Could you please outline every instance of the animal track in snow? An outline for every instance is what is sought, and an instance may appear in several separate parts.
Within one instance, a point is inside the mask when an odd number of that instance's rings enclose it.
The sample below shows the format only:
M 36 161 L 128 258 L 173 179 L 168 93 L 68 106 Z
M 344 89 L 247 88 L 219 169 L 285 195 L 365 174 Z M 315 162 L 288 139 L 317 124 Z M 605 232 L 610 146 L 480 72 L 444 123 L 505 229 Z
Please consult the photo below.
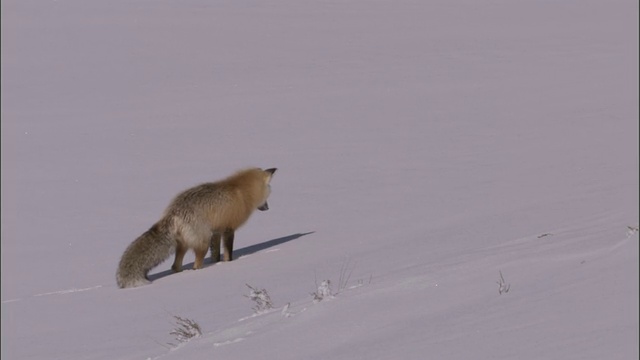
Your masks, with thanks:
M 245 339 L 241 337 L 232 340 L 228 340 L 223 342 L 219 342 L 213 343 L 213 346 L 216 347 L 227 345 L 243 341 Z
M 87 291 L 103 287 L 101 286 L 103 285 L 99 285 L 95 286 L 86 288 L 75 288 L 69 289 L 50 292 L 37 294 L 30 296 L 31 297 L 40 297 L 54 295 L 60 295 L 72 293 Z M 22 298 L 17 298 L 19 299 L 15 299 L 5 300 L 1 302 L 4 303 L 2 304 L 7 303 L 15 302 L 23 300 Z

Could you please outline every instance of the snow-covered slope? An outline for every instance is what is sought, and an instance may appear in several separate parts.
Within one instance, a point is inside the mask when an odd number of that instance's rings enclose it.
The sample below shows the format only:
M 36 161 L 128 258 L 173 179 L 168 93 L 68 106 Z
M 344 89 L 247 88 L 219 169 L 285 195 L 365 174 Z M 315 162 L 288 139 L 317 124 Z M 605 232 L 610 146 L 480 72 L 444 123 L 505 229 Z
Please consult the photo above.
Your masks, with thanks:
M 633 1 L 365 1 L 230 1 L 154 1 L 6 0 L 2 2 L 2 356 L 11 359 L 250 359 L 636 359 L 638 355 L 638 11 Z M 237 261 L 171 275 L 169 259 L 151 272 L 152 285 L 122 291 L 115 286 L 115 268 L 126 246 L 157 220 L 172 197 L 188 186 L 221 178 L 245 166 L 277 167 L 269 211 L 256 213 L 236 235 Z M 174 316 L 196 320 L 203 332 L 201 337 L 179 344 L 171 333 L 176 327 Z M 274 310 L 254 316 L 246 284 L 269 291 Z M 314 303 L 311 294 L 323 280 L 331 280 L 335 297 Z M 501 272 L 510 291 L 498 293 Z

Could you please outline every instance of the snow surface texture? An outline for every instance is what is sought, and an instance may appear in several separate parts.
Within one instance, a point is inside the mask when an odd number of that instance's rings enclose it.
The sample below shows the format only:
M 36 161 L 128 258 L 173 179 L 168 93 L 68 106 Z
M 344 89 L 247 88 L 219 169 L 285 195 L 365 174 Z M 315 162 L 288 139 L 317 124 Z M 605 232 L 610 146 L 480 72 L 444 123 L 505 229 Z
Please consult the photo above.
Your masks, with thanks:
M 638 5 L 636 1 L 418 0 L 192 0 L 170 1 L 2 0 L 2 359 L 638 359 Z M 152 285 L 123 290 L 116 288 L 115 269 L 126 246 L 156 221 L 174 194 L 197 183 L 219 179 L 244 166 L 278 167 L 267 212 L 258 212 L 236 234 L 236 261 L 209 265 L 203 270 L 169 274 L 172 258 L 151 271 Z M 274 308 L 255 316 L 246 284 L 268 291 Z M 194 321 L 203 333 L 176 344 L 174 316 Z M 311 295 L 323 280 L 330 280 L 335 294 L 329 301 L 315 302 Z

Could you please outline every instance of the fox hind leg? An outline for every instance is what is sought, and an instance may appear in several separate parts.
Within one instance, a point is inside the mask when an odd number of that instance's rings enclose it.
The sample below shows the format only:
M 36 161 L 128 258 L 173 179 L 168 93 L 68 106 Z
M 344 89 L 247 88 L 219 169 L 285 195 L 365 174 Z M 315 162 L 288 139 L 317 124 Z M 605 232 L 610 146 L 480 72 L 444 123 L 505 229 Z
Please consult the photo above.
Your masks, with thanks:
M 205 247 L 204 249 L 194 249 L 195 253 L 195 261 L 193 267 L 194 270 L 202 268 L 206 254 L 207 254 L 208 248 Z
M 234 235 L 234 230 L 232 229 L 226 229 L 223 236 L 224 240 L 224 261 L 231 261 L 233 257 L 232 256 L 233 249 Z
M 181 243 L 183 242 L 178 241 L 177 244 L 174 262 L 171 268 L 174 272 L 178 272 L 182 271 L 182 264 L 184 256 L 187 252 L 187 248 Z

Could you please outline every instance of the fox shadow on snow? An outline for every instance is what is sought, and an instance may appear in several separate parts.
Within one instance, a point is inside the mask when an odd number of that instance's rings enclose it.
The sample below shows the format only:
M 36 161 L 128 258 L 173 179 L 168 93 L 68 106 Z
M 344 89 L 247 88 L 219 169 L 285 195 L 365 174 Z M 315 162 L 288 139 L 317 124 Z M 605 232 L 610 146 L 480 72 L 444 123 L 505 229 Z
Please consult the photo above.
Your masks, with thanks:
M 294 240 L 306 235 L 314 233 L 314 231 L 294 234 L 270 240 L 257 244 L 238 249 L 233 251 L 234 261 L 244 256 L 245 256 Z M 170 269 L 148 276 L 149 281 L 153 281 L 175 273 Z M 187 264 L 183 264 L 182 269 L 185 270 L 189 270 L 193 268 L 193 262 Z M 213 265 L 210 256 L 210 260 L 204 262 L 202 269 L 206 268 Z

